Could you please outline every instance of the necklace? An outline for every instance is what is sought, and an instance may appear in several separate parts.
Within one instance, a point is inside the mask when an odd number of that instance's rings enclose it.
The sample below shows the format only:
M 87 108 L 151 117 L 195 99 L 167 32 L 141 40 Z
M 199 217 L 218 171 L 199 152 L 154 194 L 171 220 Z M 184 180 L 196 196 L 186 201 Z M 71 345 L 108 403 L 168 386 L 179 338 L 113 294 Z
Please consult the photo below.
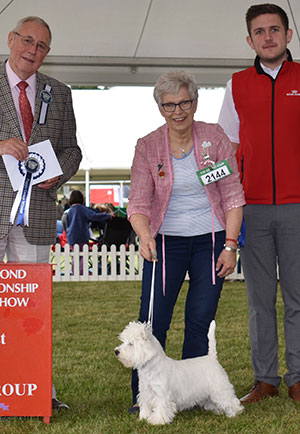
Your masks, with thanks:
M 181 158 L 183 158 L 187 156 L 187 153 L 183 147 L 180 147 L 181 153 Z
M 193 142 L 191 140 L 187 140 L 185 145 L 184 143 L 184 145 L 175 141 L 175 143 L 172 143 L 171 148 L 171 154 L 176 155 L 176 154 L 178 155 L 177 158 L 182 158 L 186 157 L 189 153 L 193 146 Z M 181 157 L 178 156 L 181 154 Z M 173 151 L 172 149 L 173 147 Z

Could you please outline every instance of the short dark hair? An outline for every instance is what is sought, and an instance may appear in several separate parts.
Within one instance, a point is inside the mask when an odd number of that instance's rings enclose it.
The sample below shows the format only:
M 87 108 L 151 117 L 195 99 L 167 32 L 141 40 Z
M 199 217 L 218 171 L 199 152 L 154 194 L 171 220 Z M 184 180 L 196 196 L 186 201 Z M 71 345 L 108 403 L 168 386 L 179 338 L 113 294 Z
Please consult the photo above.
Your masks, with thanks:
M 69 204 L 70 206 L 74 204 L 79 204 L 83 205 L 84 203 L 84 197 L 81 191 L 79 190 L 73 190 L 71 193 L 69 201 Z
M 260 4 L 254 5 L 249 8 L 246 13 L 246 19 L 247 29 L 250 36 L 251 36 L 251 23 L 253 19 L 260 15 L 265 14 L 276 14 L 280 16 L 283 25 L 286 31 L 289 29 L 289 22 L 288 17 L 285 11 L 280 7 L 274 4 L 266 3 L 262 4 Z

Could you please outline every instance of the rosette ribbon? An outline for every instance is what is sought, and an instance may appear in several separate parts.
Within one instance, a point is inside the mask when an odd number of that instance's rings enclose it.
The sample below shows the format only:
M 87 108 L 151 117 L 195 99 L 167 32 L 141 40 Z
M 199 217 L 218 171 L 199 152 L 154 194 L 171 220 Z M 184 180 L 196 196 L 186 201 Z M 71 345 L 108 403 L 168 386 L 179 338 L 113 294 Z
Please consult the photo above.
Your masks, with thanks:
M 29 209 L 32 187 L 32 181 L 40 177 L 44 173 L 46 165 L 45 161 L 41 155 L 35 152 L 30 152 L 26 160 L 18 163 L 18 168 L 22 176 L 24 177 L 23 182 L 17 194 L 11 211 L 10 220 L 11 223 L 14 224 L 15 218 L 18 211 L 16 225 L 20 225 L 29 226 Z

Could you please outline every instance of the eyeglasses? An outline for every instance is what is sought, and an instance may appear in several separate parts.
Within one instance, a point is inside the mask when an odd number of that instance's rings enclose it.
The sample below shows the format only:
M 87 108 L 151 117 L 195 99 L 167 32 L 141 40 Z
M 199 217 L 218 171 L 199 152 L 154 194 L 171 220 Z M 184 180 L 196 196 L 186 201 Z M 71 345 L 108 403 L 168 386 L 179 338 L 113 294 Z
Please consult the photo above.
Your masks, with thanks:
M 43 42 L 41 41 L 36 42 L 31 36 L 26 36 L 20 35 L 18 32 L 14 32 L 14 34 L 20 37 L 22 42 L 25 47 L 31 47 L 35 45 L 37 46 L 37 50 L 40 52 L 44 54 L 48 52 L 50 49 L 50 47 Z
M 181 101 L 180 103 L 171 103 L 173 102 L 166 103 L 162 103 L 161 105 L 166 112 L 173 112 L 175 111 L 177 106 L 179 106 L 182 110 L 186 111 L 190 109 L 194 100 L 192 99 L 188 100 Z

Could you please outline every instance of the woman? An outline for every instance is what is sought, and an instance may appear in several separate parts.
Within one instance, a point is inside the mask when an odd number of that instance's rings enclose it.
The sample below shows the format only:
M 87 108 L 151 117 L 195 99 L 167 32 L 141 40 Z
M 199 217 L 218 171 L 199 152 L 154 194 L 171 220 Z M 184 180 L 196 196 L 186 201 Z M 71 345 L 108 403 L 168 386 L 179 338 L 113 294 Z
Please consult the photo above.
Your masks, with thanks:
M 197 107 L 198 91 L 194 77 L 183 71 L 172 71 L 159 77 L 154 90 L 154 96 L 161 114 L 166 122 L 163 126 L 138 141 L 131 171 L 131 190 L 127 212 L 130 221 L 140 240 L 140 252 L 144 259 L 141 303 L 139 321 L 147 321 L 148 315 L 152 270 L 152 259 L 157 255 L 158 262 L 156 267 L 154 297 L 153 324 L 153 333 L 164 347 L 175 304 L 187 272 L 189 276 L 189 288 L 186 300 L 185 315 L 185 328 L 182 358 L 187 358 L 206 355 L 208 351 L 208 342 L 207 335 L 210 322 L 214 319 L 224 278 L 235 270 L 237 242 L 242 219 L 242 207 L 245 202 L 237 167 L 234 151 L 228 138 L 218 125 L 193 121 Z M 134 370 L 132 379 L 133 403 L 130 412 L 138 411 L 136 400 L 138 389 L 137 375 Z M 217 180 L 203 187 L 200 182 L 198 176 L 205 180 Z M 215 167 L 214 162 L 222 166 L 218 173 L 212 171 Z M 223 159 L 227 161 L 230 167 L 228 172 L 224 167 Z

